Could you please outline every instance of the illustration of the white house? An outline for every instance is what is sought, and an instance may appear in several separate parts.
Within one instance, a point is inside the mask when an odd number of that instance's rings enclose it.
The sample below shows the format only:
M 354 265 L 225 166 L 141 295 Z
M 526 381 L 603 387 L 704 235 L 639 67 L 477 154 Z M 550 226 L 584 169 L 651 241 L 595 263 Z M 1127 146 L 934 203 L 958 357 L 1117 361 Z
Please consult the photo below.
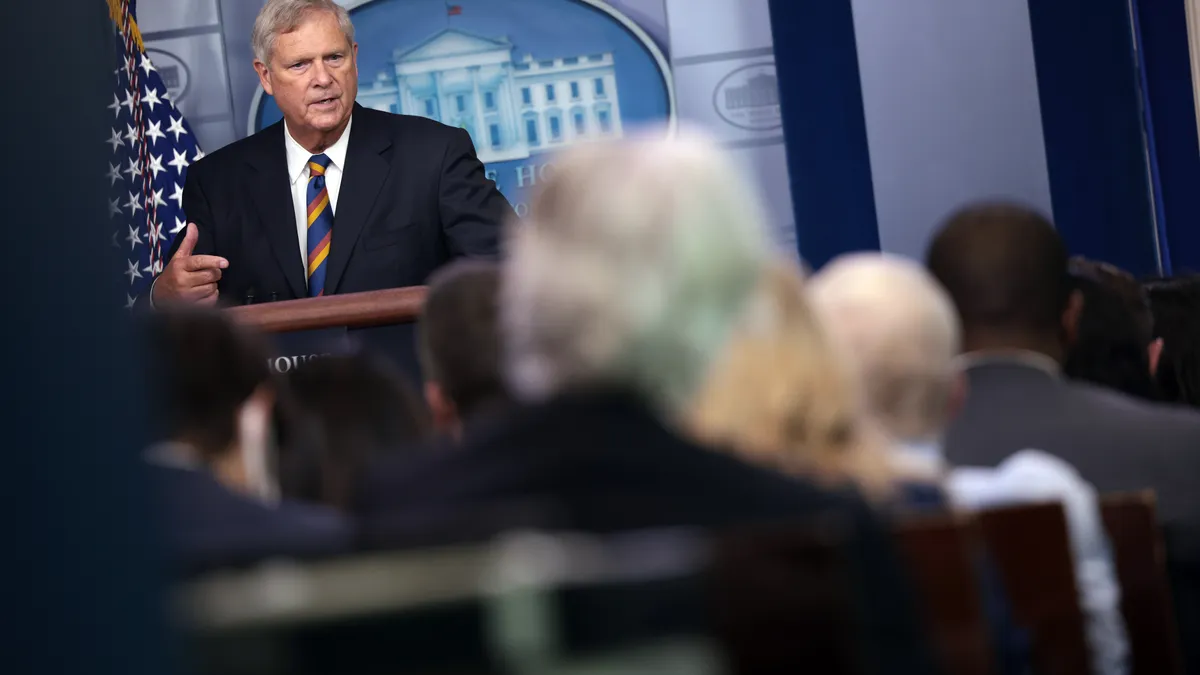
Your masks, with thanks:
M 758 74 L 749 78 L 745 85 L 730 87 L 725 91 L 725 105 L 730 111 L 749 107 L 759 107 L 779 105 L 779 95 L 776 76 L 764 74 Z
M 359 88 L 358 100 L 364 107 L 426 117 L 468 130 L 483 163 L 524 159 L 535 153 L 556 149 L 578 140 L 621 136 L 622 127 L 612 52 L 538 60 L 527 54 L 519 61 L 513 61 L 514 44 L 505 37 L 491 39 L 448 28 L 409 49 L 396 49 L 387 71 L 379 73 L 374 81 Z

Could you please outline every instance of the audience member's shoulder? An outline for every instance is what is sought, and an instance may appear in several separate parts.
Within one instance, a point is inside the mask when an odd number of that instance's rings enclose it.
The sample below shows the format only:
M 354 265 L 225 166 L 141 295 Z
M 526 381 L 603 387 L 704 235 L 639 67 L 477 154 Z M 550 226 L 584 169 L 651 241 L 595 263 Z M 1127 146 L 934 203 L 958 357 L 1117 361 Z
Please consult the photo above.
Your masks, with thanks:
M 306 532 L 318 540 L 328 543 L 331 548 L 342 549 L 348 547 L 352 536 L 350 521 L 343 515 L 327 507 L 288 500 L 284 500 L 272 507 L 266 507 L 273 511 L 278 518 Z
M 728 448 L 712 447 L 675 435 L 673 444 L 659 448 L 664 464 L 676 479 L 689 481 L 710 491 L 713 498 L 741 504 L 746 514 L 771 520 L 824 513 L 850 513 L 855 522 L 871 511 L 859 493 L 851 487 L 837 487 L 821 484 L 743 459 Z
M 1097 423 L 1109 422 L 1124 424 L 1137 422 L 1156 425 L 1171 429 L 1186 430 L 1200 434 L 1200 412 L 1188 407 L 1171 404 L 1150 402 L 1124 394 L 1114 390 L 1083 382 L 1072 382 L 1073 394 L 1093 406 L 1098 412 Z

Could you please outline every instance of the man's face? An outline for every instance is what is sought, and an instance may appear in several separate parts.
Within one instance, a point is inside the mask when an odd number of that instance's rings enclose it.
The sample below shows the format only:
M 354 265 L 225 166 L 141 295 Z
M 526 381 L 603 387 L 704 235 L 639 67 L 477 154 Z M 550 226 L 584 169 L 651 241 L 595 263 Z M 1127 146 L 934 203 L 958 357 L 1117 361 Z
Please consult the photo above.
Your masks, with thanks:
M 349 118 L 357 92 L 357 44 L 349 44 L 340 29 L 335 15 L 330 12 L 311 12 L 295 30 L 277 36 L 269 65 L 255 60 L 254 64 L 265 92 L 273 96 L 292 132 L 298 136 L 313 132 L 326 132 L 336 129 Z

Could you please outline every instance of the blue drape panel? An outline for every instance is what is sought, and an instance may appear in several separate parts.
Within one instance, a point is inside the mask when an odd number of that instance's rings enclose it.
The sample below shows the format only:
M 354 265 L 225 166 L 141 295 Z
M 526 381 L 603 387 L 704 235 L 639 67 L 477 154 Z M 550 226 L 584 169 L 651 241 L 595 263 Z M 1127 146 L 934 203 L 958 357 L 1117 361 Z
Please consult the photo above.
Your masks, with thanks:
M 1189 54 L 1185 4 L 1183 0 L 1134 0 L 1134 6 L 1140 23 L 1142 64 L 1145 75 L 1145 93 L 1148 101 L 1157 158 L 1157 172 L 1161 188 L 1160 231 L 1164 233 L 1169 266 L 1177 271 L 1200 271 L 1200 156 Z
M 880 244 L 875 207 L 852 12 L 849 0 L 770 0 L 770 10 L 790 182 L 799 249 L 804 260 L 815 269 L 842 252 L 856 250 L 877 250 Z
M 1139 275 L 1158 272 L 1155 226 L 1151 204 L 1137 65 L 1127 0 L 1029 0 L 1030 15 L 1055 223 L 1072 252 L 1114 263 Z

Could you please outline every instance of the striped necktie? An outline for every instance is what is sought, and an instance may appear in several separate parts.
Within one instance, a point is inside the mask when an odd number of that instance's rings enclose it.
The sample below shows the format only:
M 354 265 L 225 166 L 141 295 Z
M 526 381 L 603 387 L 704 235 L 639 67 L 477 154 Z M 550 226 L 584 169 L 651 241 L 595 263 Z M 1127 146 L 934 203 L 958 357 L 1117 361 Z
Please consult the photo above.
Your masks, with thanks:
M 326 154 L 320 154 L 310 158 L 308 165 L 310 176 L 307 188 L 307 272 L 309 297 L 317 297 L 323 295 L 333 222 L 333 211 L 326 186 L 325 171 L 331 160 Z

